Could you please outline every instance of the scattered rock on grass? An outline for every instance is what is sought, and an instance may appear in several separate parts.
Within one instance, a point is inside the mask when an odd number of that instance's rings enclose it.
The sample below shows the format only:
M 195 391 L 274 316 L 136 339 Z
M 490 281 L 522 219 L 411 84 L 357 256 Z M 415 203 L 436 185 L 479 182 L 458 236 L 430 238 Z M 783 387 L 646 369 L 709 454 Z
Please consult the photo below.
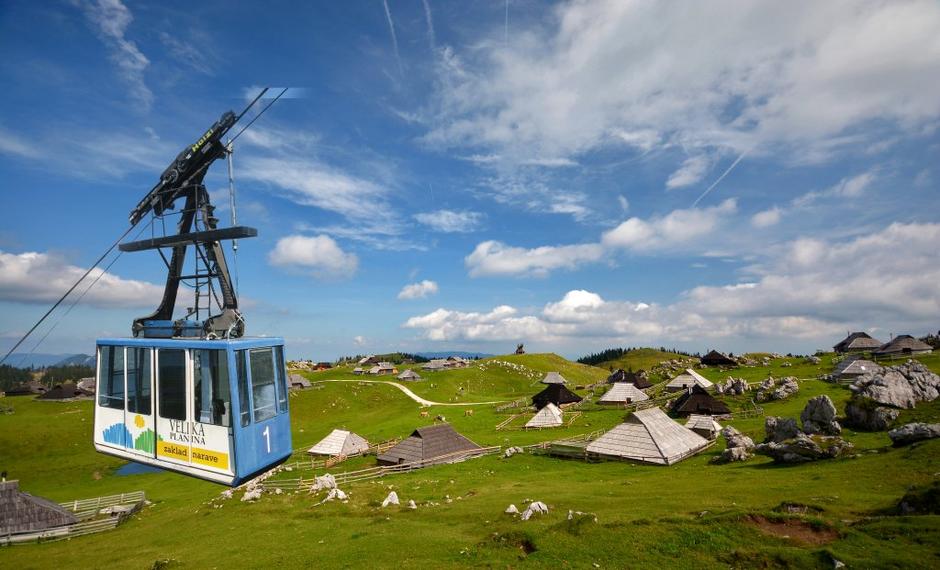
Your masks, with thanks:
M 521 514 L 521 520 L 529 520 L 533 514 L 543 514 L 548 513 L 549 510 L 546 504 L 540 501 L 535 501 L 530 504 L 525 511 Z
M 766 441 L 778 443 L 796 437 L 802 433 L 795 419 L 772 416 L 768 416 L 765 420 L 765 425 Z
M 518 509 L 514 504 L 510 504 L 504 512 L 506 514 L 519 514 L 519 510 Z
M 919 423 L 910 423 L 887 432 L 895 446 L 901 446 L 919 441 L 940 437 L 940 423 L 935 424 Z
M 813 398 L 808 401 L 801 414 L 801 419 L 804 433 L 811 434 L 819 433 L 827 435 L 837 435 L 841 433 L 841 427 L 836 420 L 837 409 L 828 395 L 822 395 Z
M 755 449 L 756 453 L 771 457 L 775 462 L 788 464 L 795 463 L 801 463 L 838 457 L 846 454 L 849 450 L 853 449 L 853 445 L 839 437 L 822 437 L 812 438 L 800 432 L 796 437 L 780 442 L 772 441 L 758 445 Z
M 752 457 L 752 451 L 754 447 L 754 443 L 752 439 L 731 426 L 727 426 L 720 431 L 726 442 L 726 448 L 721 455 L 712 460 L 717 463 L 723 463 L 745 461 Z
M 401 505 L 397 494 L 395 491 L 391 491 L 381 504 L 383 508 L 389 505 Z

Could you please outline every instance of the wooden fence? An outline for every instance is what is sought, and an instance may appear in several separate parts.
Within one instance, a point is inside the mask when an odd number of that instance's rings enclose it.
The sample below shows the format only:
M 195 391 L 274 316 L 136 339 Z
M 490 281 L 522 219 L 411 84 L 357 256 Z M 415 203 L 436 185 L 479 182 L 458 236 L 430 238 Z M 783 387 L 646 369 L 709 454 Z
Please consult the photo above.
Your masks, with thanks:
M 337 484 L 345 484 L 380 478 L 390 474 L 405 473 L 433 465 L 456 463 L 470 459 L 500 453 L 501 447 L 495 446 L 475 450 L 458 452 L 426 460 L 408 463 L 386 466 L 379 466 L 355 471 L 332 474 Z M 295 490 L 302 490 L 311 491 L 315 483 L 315 478 L 301 478 L 269 480 L 265 482 L 265 486 L 271 488 L 279 488 L 286 491 Z

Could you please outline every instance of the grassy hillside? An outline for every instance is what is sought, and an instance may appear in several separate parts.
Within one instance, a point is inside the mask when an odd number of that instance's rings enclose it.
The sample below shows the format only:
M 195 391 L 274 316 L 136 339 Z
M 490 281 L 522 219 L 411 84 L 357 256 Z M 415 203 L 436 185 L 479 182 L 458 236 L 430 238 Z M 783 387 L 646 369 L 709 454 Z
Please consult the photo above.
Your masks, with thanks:
M 94 567 L 151 568 L 156 560 L 173 559 L 181 568 L 242 567 L 376 567 L 419 568 L 568 566 L 612 568 L 666 566 L 675 568 L 750 567 L 832 567 L 832 556 L 855 568 L 928 568 L 940 565 L 940 516 L 880 517 L 911 487 L 931 484 L 940 472 L 940 441 L 893 449 L 885 433 L 845 433 L 859 450 L 858 458 L 779 468 L 762 456 L 743 464 L 719 466 L 708 463 L 724 444 L 670 468 L 611 462 L 591 464 L 542 456 L 488 457 L 347 486 L 351 501 L 313 506 L 320 498 L 304 494 L 267 495 L 256 504 L 227 501 L 221 509 L 209 505 L 223 487 L 169 473 L 119 476 L 113 472 L 124 462 L 94 453 L 91 443 L 92 402 L 56 403 L 17 397 L 1 400 L 16 409 L 13 415 L 0 415 L 0 466 L 26 490 L 58 501 L 143 489 L 154 504 L 114 531 L 67 541 L 0 549 L 0 568 Z M 373 439 L 399 436 L 424 423 L 417 404 L 393 387 L 355 383 L 326 383 L 323 388 L 303 391 L 290 399 L 295 447 L 311 445 L 333 428 L 344 426 Z M 431 374 L 428 381 L 408 385 L 419 393 L 459 396 L 453 390 L 461 384 L 475 396 L 511 396 L 534 393 L 540 373 L 556 369 L 575 383 L 603 377 L 604 370 L 574 365 L 551 354 L 491 358 L 469 369 Z M 499 416 L 491 406 L 481 406 L 468 418 L 458 408 L 434 407 L 429 411 L 446 415 L 461 432 L 483 445 L 524 444 L 615 425 L 623 416 L 616 410 L 586 411 L 576 425 L 563 431 L 494 431 Z M 810 378 L 790 400 L 765 405 L 767 414 L 796 416 L 811 396 L 827 393 L 842 407 L 849 390 Z M 547 516 L 523 523 L 501 513 L 510 502 L 522 508 L 527 500 L 543 500 L 553 509 Z M 809 530 L 783 525 L 791 518 L 773 510 L 786 500 L 820 509 L 808 519 Z M 418 510 L 378 507 L 390 488 L 419 504 Z M 763 417 L 732 422 L 757 440 L 762 438 Z M 940 421 L 940 402 L 904 414 L 932 421 Z M 597 519 L 567 521 L 568 510 L 593 513 Z M 766 367 L 736 370 L 733 375 L 767 375 Z M 704 370 L 710 378 L 728 375 L 716 370 Z M 940 358 L 925 358 L 937 371 Z M 526 366 L 518 370 L 494 361 Z M 770 370 L 793 371 L 776 363 Z M 346 371 L 318 373 L 341 377 Z
M 676 353 L 666 352 L 651 348 L 637 348 L 630 351 L 620 358 L 613 360 L 605 361 L 596 365 L 599 368 L 606 370 L 621 368 L 625 370 L 631 369 L 635 371 L 642 370 L 648 370 L 657 364 L 666 361 L 685 357 Z

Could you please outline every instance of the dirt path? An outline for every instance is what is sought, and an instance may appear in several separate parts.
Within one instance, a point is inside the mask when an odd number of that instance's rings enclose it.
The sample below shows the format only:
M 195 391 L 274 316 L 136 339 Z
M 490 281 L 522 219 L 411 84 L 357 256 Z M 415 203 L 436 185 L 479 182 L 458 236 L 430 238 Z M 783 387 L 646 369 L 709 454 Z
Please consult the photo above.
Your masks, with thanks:
M 406 387 L 396 383 L 387 381 L 349 379 L 330 379 L 328 380 L 319 380 L 323 382 L 357 382 L 390 385 L 400 390 L 416 402 L 424 406 L 463 406 L 484 405 L 501 403 L 501 401 L 478 402 L 466 403 L 445 403 L 430 401 L 419 396 Z

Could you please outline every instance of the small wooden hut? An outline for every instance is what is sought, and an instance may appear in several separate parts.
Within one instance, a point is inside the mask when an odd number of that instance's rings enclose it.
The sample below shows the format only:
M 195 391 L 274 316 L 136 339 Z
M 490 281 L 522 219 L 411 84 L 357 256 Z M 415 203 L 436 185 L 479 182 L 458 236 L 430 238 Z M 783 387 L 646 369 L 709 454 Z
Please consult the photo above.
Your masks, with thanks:
M 718 416 L 732 413 L 727 405 L 709 394 L 705 389 L 698 385 L 694 385 L 688 389 L 687 393 L 679 397 L 676 401 L 673 407 L 673 411 L 676 415 L 683 416 L 688 416 L 694 414 L 699 415 Z
M 546 388 L 537 394 L 532 399 L 533 404 L 538 410 L 550 403 L 559 406 L 580 402 L 582 398 L 570 390 L 562 384 L 549 384 Z
M 567 380 L 559 373 L 554 371 L 546 374 L 546 375 L 541 381 L 541 383 L 546 384 L 566 384 Z
M 0 535 L 7 535 L 40 531 L 75 524 L 77 520 L 74 514 L 52 501 L 23 492 L 19 490 L 18 481 L 0 481 Z
M 633 384 L 624 382 L 618 382 L 613 384 L 609 390 L 598 400 L 598 404 L 623 405 L 648 400 L 649 396 Z
M 417 428 L 410 436 L 378 456 L 378 463 L 385 465 L 390 465 L 422 461 L 431 462 L 436 459 L 440 458 L 444 461 L 460 455 L 461 452 L 470 452 L 481 449 L 477 444 L 457 432 L 451 425 L 445 423 Z
M 707 415 L 696 415 L 694 414 L 689 416 L 688 420 L 684 426 L 708 440 L 715 440 L 723 427 L 712 417 Z
M 691 369 L 686 369 L 683 373 L 671 380 L 666 386 L 666 391 L 675 392 L 685 390 L 697 385 L 707 390 L 713 388 L 713 383 L 705 378 L 695 371 Z
M 422 380 L 422 377 L 412 369 L 407 369 L 399 374 L 397 377 L 398 380 L 405 381 L 418 381 Z
M 631 413 L 625 422 L 615 427 L 586 446 L 586 452 L 606 456 L 659 465 L 671 465 L 700 451 L 709 445 L 709 441 L 672 420 L 659 407 L 653 407 Z
M 625 371 L 622 369 L 617 369 L 608 376 L 607 383 L 613 384 L 616 383 L 629 383 L 634 385 L 640 389 L 645 389 L 651 387 L 652 383 L 650 382 L 642 371 L 635 372 L 631 370 Z
M 348 456 L 361 454 L 366 452 L 369 447 L 369 442 L 364 438 L 350 431 L 344 430 L 334 429 L 324 438 L 308 450 L 307 453 L 313 455 L 340 456 Z
M 901 356 L 931 353 L 934 347 L 917 339 L 910 335 L 898 335 L 890 341 L 881 346 L 873 352 L 873 356 L 880 357 Z
M 564 424 L 563 417 L 563 412 L 558 407 L 551 403 L 549 403 L 539 410 L 524 426 L 527 429 L 539 429 L 544 428 L 559 427 Z
M 864 332 L 851 332 L 848 336 L 833 347 L 833 350 L 838 353 L 857 352 L 868 352 L 876 350 L 881 347 L 883 343 Z
M 700 359 L 701 364 L 709 366 L 724 367 L 734 367 L 739 366 L 737 362 L 726 355 L 713 349 Z

